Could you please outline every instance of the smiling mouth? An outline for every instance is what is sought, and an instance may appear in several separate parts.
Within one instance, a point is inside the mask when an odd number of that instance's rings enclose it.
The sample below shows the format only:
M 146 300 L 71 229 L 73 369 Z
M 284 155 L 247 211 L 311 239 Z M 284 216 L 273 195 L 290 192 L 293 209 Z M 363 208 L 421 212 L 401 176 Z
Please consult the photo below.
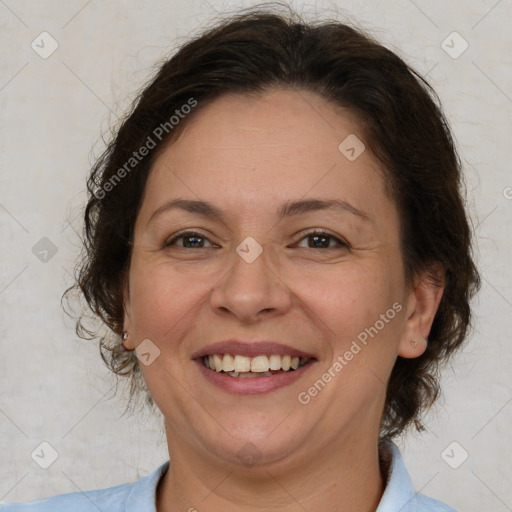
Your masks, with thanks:
M 212 354 L 201 358 L 204 366 L 213 372 L 224 374 L 234 378 L 251 378 L 270 377 L 274 375 L 293 372 L 311 362 L 315 358 L 294 357 L 287 355 L 282 356 L 278 354 L 262 355 L 251 357 L 229 354 Z

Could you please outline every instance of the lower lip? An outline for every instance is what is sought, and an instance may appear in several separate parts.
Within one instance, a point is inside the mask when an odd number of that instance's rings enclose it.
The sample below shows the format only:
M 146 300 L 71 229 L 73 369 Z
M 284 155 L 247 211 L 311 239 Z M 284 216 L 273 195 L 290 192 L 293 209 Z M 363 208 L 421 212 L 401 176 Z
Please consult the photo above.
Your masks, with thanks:
M 252 394 L 263 394 L 290 385 L 303 376 L 314 363 L 316 361 L 311 361 L 296 370 L 264 377 L 240 378 L 232 377 L 226 374 L 212 371 L 204 366 L 201 358 L 195 360 L 195 361 L 203 375 L 212 383 L 224 390 L 232 393 L 241 395 Z

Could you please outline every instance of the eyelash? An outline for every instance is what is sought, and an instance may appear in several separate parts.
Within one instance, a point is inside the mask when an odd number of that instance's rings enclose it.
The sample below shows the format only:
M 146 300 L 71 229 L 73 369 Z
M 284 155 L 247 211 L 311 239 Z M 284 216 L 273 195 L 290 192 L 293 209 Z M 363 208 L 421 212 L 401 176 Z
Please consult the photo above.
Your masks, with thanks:
M 319 236 L 328 237 L 338 242 L 338 247 L 319 247 L 323 250 L 341 248 L 349 248 L 349 244 L 343 240 L 335 236 L 331 233 L 327 231 L 319 229 L 320 230 L 312 230 L 302 235 L 302 238 L 299 239 L 299 242 L 309 237 L 314 235 Z M 182 238 L 191 237 L 196 237 L 208 240 L 208 238 L 197 232 L 191 231 L 185 231 L 176 235 L 171 239 L 169 241 L 165 242 L 164 247 L 169 247 L 173 245 L 176 241 Z M 181 249 L 194 249 L 190 247 L 185 247 L 177 246 Z M 199 247 L 196 249 L 207 249 L 210 247 Z M 314 249 L 314 247 L 306 247 L 309 248 Z

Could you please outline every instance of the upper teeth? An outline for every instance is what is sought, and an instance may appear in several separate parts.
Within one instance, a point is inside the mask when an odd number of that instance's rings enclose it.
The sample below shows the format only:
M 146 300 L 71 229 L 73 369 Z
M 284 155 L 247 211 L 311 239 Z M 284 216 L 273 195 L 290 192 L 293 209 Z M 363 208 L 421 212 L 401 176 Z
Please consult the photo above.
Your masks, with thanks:
M 287 371 L 291 368 L 295 370 L 310 359 L 305 358 L 293 357 L 289 355 L 282 356 L 277 354 L 273 354 L 269 356 L 265 355 L 259 355 L 252 358 L 240 355 L 222 354 L 215 354 L 203 357 L 204 365 L 210 369 L 218 372 L 222 371 L 227 372 L 255 372 L 262 373 L 271 370 L 282 370 Z

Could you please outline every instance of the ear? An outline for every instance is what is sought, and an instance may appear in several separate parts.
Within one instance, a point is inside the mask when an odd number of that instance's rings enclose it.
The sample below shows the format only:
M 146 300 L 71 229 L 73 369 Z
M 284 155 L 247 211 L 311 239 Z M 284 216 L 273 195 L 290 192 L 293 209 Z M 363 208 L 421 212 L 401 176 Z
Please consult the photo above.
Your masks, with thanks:
M 435 315 L 437 311 L 443 294 L 445 281 L 444 274 L 444 265 L 440 262 L 435 262 L 415 277 L 413 284 L 408 294 L 406 312 L 406 322 L 399 346 L 398 355 L 404 358 L 413 358 L 421 356 L 425 351 L 427 347 L 427 340 Z
M 124 347 L 128 350 L 135 350 L 135 341 L 132 335 L 132 331 L 133 325 L 131 318 L 130 303 L 130 298 L 129 282 L 127 274 L 123 282 L 122 288 L 123 300 L 123 309 L 124 313 L 123 322 L 123 331 L 127 331 L 128 335 L 127 339 L 123 343 Z

